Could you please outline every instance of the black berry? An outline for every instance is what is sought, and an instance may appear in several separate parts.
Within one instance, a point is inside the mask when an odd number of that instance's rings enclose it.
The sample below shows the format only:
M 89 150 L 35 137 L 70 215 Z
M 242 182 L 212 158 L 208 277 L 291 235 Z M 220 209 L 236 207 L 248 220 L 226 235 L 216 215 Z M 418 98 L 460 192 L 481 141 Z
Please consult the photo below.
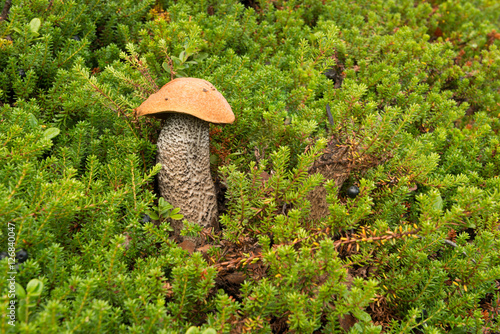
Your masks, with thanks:
M 351 197 L 349 198 L 354 198 L 358 195 L 360 191 L 358 187 L 353 185 L 348 188 L 346 192 L 347 196 Z
M 152 221 L 149 215 L 145 214 L 143 214 L 142 223 L 147 223 Z
M 4 252 L 0 252 L 0 261 L 7 257 L 8 257 L 8 253 L 3 251 Z
M 16 253 L 16 259 L 18 263 L 22 263 L 26 261 L 28 258 L 28 252 L 26 250 L 22 249 Z
M 80 37 L 77 35 L 73 36 L 72 39 L 76 41 L 80 41 Z
M 24 79 L 26 76 L 26 74 L 24 70 L 23 69 L 19 69 L 18 73 L 21 79 Z

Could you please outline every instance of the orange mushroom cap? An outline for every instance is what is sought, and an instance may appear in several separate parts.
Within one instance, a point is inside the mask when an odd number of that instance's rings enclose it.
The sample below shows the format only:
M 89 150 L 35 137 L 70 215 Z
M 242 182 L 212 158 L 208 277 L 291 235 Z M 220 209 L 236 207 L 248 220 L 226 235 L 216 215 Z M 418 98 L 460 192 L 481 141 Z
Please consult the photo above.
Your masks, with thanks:
M 166 118 L 167 113 L 181 113 L 188 114 L 208 122 L 215 123 L 233 123 L 235 117 L 230 106 L 226 100 L 222 95 L 211 83 L 205 80 L 196 78 L 177 78 L 167 83 L 157 92 L 152 95 L 139 106 L 136 110 L 138 116 L 147 116 L 159 118 Z

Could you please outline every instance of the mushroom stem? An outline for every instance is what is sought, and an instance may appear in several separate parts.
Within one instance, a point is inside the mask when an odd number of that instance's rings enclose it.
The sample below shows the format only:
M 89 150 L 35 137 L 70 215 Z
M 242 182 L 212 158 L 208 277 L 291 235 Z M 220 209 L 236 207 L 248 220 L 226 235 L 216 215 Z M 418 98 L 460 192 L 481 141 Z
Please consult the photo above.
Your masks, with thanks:
M 187 221 L 206 227 L 215 227 L 218 213 L 215 188 L 210 171 L 209 128 L 209 123 L 198 118 L 184 114 L 168 114 L 165 124 L 160 133 L 157 144 L 158 149 L 157 162 L 162 164 L 162 168 L 158 175 L 158 180 L 161 196 L 172 205 L 179 208 Z M 171 221 L 175 235 L 179 236 L 183 225 L 182 221 Z

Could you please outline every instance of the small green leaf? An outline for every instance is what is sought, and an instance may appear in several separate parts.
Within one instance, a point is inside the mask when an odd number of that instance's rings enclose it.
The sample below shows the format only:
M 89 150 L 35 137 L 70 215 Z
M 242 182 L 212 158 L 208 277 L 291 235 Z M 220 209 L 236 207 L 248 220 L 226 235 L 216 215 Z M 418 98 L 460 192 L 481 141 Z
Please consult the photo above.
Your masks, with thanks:
M 371 321 L 371 318 L 369 314 L 365 312 L 360 310 L 356 310 L 354 313 L 354 316 L 363 322 L 367 323 Z
M 19 302 L 17 311 L 20 319 L 25 319 L 26 317 L 26 301 L 27 300 L 23 299 Z
M 43 288 L 43 282 L 37 279 L 33 279 L 31 280 L 30 280 L 27 286 L 27 290 L 28 294 L 35 296 L 37 296 L 41 295 Z
M 219 161 L 219 157 L 215 154 L 211 154 L 210 157 L 210 163 L 213 165 L 217 165 Z
M 41 25 L 41 20 L 39 18 L 35 18 L 31 20 L 30 25 L 30 30 L 34 33 L 38 34 L 38 31 Z
M 438 195 L 435 199 L 433 204 L 433 208 L 436 210 L 442 210 L 443 206 L 443 201 L 440 195 Z
M 216 330 L 212 328 L 208 328 L 206 329 L 201 333 L 204 334 L 217 334 Z
M 29 120 L 28 118 L 29 123 L 32 128 L 36 128 L 38 126 L 38 122 L 36 117 L 32 114 L 30 112 L 29 116 Z
M 179 59 L 184 63 L 187 59 L 188 57 L 185 51 L 182 51 L 179 55 Z
M 161 216 L 162 216 L 168 213 L 169 210 L 173 208 L 173 206 L 162 198 L 160 198 L 158 204 L 158 208 L 160 215 Z
M 159 217 L 157 213 L 149 210 L 146 211 L 146 212 L 152 220 L 159 220 Z
M 60 134 L 60 130 L 57 128 L 49 128 L 45 130 L 43 135 L 43 139 L 47 139 L 48 140 L 53 138 Z
M 186 332 L 186 334 L 197 334 L 199 333 L 199 329 L 197 327 L 193 326 L 191 326 Z
M 195 61 L 196 60 L 200 62 L 207 58 L 208 57 L 208 53 L 200 53 L 194 56 Z
M 18 283 L 15 284 L 16 290 L 16 295 L 21 299 L 27 298 L 26 297 L 26 292 L 22 286 Z
M 173 214 L 175 215 L 170 215 L 170 218 L 174 220 L 179 220 L 183 219 L 184 216 L 181 214 Z
M 177 67 L 182 63 L 180 59 L 174 56 L 171 57 L 171 58 L 176 68 Z

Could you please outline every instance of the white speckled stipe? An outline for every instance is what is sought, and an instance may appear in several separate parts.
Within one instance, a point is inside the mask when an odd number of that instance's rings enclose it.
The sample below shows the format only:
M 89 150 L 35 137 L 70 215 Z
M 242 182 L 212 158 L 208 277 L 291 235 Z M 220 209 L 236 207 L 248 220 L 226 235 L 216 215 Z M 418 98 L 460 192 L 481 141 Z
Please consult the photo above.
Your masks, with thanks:
M 157 174 L 161 196 L 175 207 L 181 208 L 181 212 L 189 222 L 198 224 L 204 227 L 215 226 L 218 213 L 216 197 L 214 184 L 210 172 L 209 131 L 209 123 L 189 115 L 181 114 L 170 114 L 167 119 L 158 139 L 157 148 L 158 146 L 157 162 L 162 164 L 162 170 Z M 172 226 L 176 235 L 178 235 L 183 226 L 182 221 L 172 221 Z

